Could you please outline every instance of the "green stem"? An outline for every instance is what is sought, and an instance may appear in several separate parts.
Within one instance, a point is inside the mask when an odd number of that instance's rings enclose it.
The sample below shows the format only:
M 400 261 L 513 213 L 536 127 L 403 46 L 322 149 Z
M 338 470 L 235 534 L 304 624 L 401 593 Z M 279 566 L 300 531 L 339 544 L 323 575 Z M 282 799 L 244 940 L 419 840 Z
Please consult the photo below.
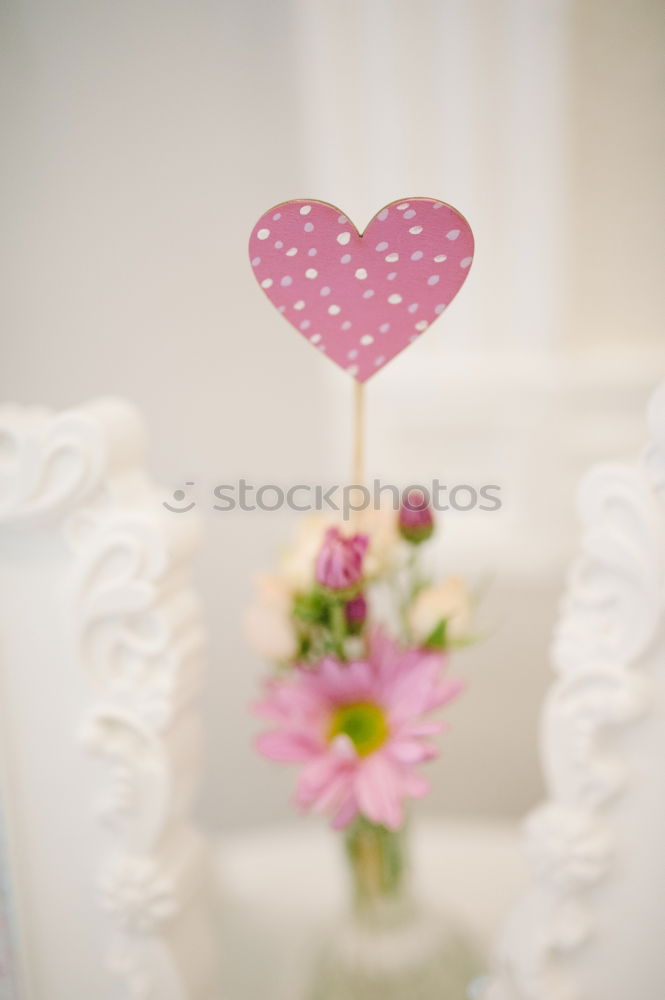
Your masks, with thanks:
M 408 609 L 412 601 L 422 584 L 419 561 L 419 546 L 412 545 L 406 565 L 407 578 L 405 591 L 402 594 L 399 606 L 399 616 L 405 642 L 410 641 L 410 630 L 408 624 Z
M 388 899 L 395 898 L 402 888 L 405 869 L 402 831 L 390 831 L 385 827 L 374 824 L 361 817 L 353 825 L 346 834 L 346 847 L 351 866 L 355 901 L 358 908 L 364 909 Z
M 333 649 L 337 657 L 341 660 L 345 660 L 345 641 L 347 633 L 347 626 L 345 610 L 345 602 L 336 600 L 331 604 L 330 616 L 331 638 Z

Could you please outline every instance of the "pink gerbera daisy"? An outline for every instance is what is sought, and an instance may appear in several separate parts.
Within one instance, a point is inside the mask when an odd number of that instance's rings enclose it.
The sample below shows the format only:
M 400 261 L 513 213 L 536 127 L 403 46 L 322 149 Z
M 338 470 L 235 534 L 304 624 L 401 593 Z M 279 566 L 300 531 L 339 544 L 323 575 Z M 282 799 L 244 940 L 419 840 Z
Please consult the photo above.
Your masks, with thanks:
M 346 662 L 327 657 L 314 667 L 297 667 L 287 676 L 267 681 L 266 698 L 256 706 L 258 712 L 276 723 L 276 728 L 259 736 L 258 750 L 273 760 L 302 764 L 297 786 L 297 801 L 302 807 L 331 814 L 334 828 L 346 827 L 359 813 L 373 822 L 395 830 L 402 825 L 404 799 L 426 795 L 429 785 L 414 767 L 436 756 L 436 748 L 428 738 L 442 731 L 445 724 L 439 720 L 423 720 L 423 716 L 455 698 L 462 688 L 462 682 L 443 678 L 444 658 L 439 651 L 403 648 L 379 630 L 371 636 L 368 659 Z

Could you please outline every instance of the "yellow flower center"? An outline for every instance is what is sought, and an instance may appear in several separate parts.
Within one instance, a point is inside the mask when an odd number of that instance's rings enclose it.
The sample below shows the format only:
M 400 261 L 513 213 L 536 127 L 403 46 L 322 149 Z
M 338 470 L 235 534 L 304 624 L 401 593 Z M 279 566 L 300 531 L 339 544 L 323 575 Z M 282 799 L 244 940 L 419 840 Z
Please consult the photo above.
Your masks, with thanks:
M 361 702 L 355 704 L 343 706 L 337 709 L 332 717 L 329 732 L 329 738 L 331 742 L 339 735 L 344 734 L 351 740 L 359 756 L 363 757 L 369 755 L 379 748 L 387 739 L 389 731 L 385 716 L 381 708 L 373 703 Z

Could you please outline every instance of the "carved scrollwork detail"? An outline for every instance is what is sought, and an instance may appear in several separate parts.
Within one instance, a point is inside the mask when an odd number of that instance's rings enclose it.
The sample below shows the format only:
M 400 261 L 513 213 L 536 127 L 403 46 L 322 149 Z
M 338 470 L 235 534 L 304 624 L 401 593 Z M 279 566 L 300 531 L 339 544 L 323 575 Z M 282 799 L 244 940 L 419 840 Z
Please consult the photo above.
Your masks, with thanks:
M 153 512 L 101 512 L 90 518 L 85 534 L 85 544 L 75 543 L 78 552 L 77 577 L 73 582 L 79 622 L 78 641 L 93 684 L 119 707 L 125 705 L 145 726 L 158 731 L 168 726 L 172 717 L 194 697 L 200 684 L 204 636 L 199 607 L 184 579 L 180 563 L 185 552 L 191 552 L 196 537 L 185 527 L 167 520 L 155 502 Z
M 95 699 L 82 730 L 86 746 L 109 761 L 109 780 L 98 799 L 99 814 L 114 833 L 116 849 L 101 875 L 101 906 L 112 915 L 118 932 L 113 948 L 112 969 L 128 971 L 122 976 L 129 995 L 156 999 L 184 991 L 184 985 L 162 979 L 165 970 L 174 977 L 179 966 L 162 952 L 169 947 L 161 936 L 163 924 L 177 917 L 205 855 L 202 845 L 188 834 L 188 817 L 199 771 L 200 751 L 199 717 L 191 710 L 201 682 L 204 636 L 198 605 L 190 589 L 186 569 L 196 537 L 187 527 L 164 516 L 153 496 L 137 499 L 134 509 L 94 509 L 69 526 L 69 537 L 78 557 L 71 587 L 77 612 L 79 655 L 93 685 Z M 172 846 L 185 844 L 184 853 Z
M 581 554 L 573 567 L 559 625 L 554 637 L 553 662 L 556 670 L 563 672 L 616 663 L 630 663 L 642 654 L 655 634 L 662 607 L 662 563 L 661 556 L 664 534 L 662 513 L 641 465 L 631 466 L 603 465 L 591 471 L 580 487 L 579 511 L 584 528 Z
M 107 863 L 100 878 L 100 892 L 103 908 L 115 916 L 122 930 L 139 934 L 153 933 L 177 913 L 178 907 L 175 887 L 169 874 L 161 871 L 155 858 L 151 856 L 135 856 L 123 854 Z
M 533 870 L 542 881 L 562 891 L 566 891 L 579 885 L 589 885 L 601 878 L 608 866 L 612 852 L 612 839 L 606 825 L 601 823 L 589 812 L 581 809 L 550 802 L 542 806 L 530 815 L 525 825 L 527 852 L 532 862 Z
M 612 664 L 561 676 L 546 700 L 542 719 L 543 761 L 547 782 L 553 796 L 559 801 L 571 804 L 584 803 L 587 808 L 596 808 L 620 791 L 626 777 L 625 768 L 612 743 L 601 739 L 603 731 L 635 721 L 646 710 L 648 686 L 645 679 L 624 667 Z
M 120 470 L 124 464 L 137 462 L 143 450 L 145 437 L 137 412 L 124 401 L 108 399 L 99 401 L 87 407 L 54 415 L 45 409 L 4 406 L 0 411 L 0 521 L 22 524 L 42 519 L 52 521 L 104 491 L 104 477 Z
M 111 942 L 108 959 L 108 967 L 113 976 L 123 984 L 126 997 L 130 1000 L 188 1000 L 188 995 L 182 984 L 179 971 L 169 951 L 159 943 L 159 938 L 150 936 L 138 936 L 131 932 L 119 931 Z
M 541 735 L 548 799 L 525 822 L 526 843 L 534 874 L 532 884 L 509 918 L 497 947 L 496 965 L 483 1000 L 580 1000 L 581 993 L 570 958 L 596 932 L 594 906 L 588 889 L 610 875 L 616 850 L 612 825 L 605 806 L 632 778 L 615 733 L 643 716 L 649 705 L 649 678 L 639 668 L 662 629 L 665 606 L 665 511 L 660 490 L 665 484 L 665 384 L 653 398 L 650 411 L 651 442 L 642 460 L 632 465 L 605 464 L 592 470 L 581 485 L 578 510 L 584 527 L 580 555 L 572 569 L 553 646 L 553 664 L 557 676 L 544 706 Z
M 97 707 L 82 728 L 82 738 L 88 749 L 107 759 L 109 766 L 109 779 L 97 798 L 97 813 L 130 851 L 147 851 L 156 842 L 167 823 L 171 793 L 171 784 L 168 764 L 162 743 L 137 720 L 106 708 Z
M 196 702 L 202 679 L 205 639 L 199 607 L 190 585 L 189 569 L 197 538 L 195 518 L 169 518 L 141 465 L 146 436 L 134 409 L 120 400 L 102 400 L 77 410 L 53 416 L 46 411 L 5 408 L 0 414 L 0 521 L 15 527 L 40 522 L 56 523 L 71 557 L 69 574 L 58 597 L 73 649 L 90 686 L 90 700 L 83 709 L 80 732 L 84 745 L 107 763 L 104 783 L 96 800 L 97 813 L 108 829 L 109 847 L 97 877 L 99 903 L 110 917 L 107 967 L 121 982 L 119 996 L 144 1000 L 197 1000 L 214 994 L 212 966 L 203 968 L 190 939 L 178 929 L 196 911 L 197 940 L 206 934 L 205 844 L 191 826 L 189 816 L 200 764 L 200 726 Z M 178 952 L 179 936 L 190 945 Z

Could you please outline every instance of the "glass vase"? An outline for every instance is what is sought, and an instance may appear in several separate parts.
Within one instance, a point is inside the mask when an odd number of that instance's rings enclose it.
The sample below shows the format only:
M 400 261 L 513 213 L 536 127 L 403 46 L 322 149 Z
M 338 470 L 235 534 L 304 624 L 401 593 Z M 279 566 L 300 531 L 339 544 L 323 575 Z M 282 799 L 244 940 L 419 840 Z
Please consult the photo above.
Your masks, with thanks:
M 328 936 L 317 965 L 309 1000 L 468 1000 L 470 987 L 481 969 L 478 956 L 466 938 L 448 922 L 444 915 L 419 902 L 411 890 L 405 854 L 405 832 L 397 833 L 360 819 L 346 834 L 346 845 L 352 888 L 352 905 L 346 918 L 333 928 Z

